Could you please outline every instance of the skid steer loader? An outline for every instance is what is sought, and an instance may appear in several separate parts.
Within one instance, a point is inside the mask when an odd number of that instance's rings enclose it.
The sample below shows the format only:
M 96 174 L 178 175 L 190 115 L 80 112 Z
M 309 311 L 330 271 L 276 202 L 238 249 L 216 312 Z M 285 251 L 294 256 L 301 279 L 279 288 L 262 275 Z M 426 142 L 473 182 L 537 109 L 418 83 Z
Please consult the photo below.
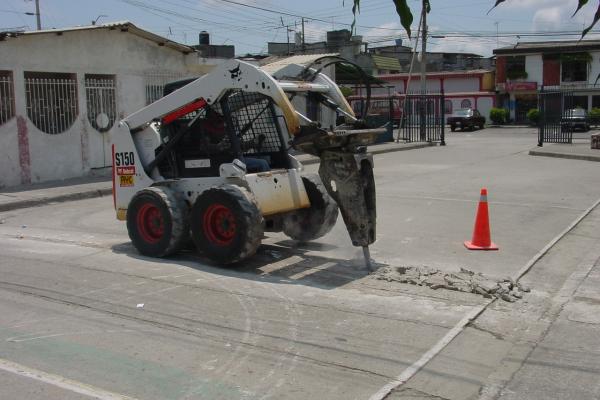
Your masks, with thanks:
M 336 223 L 339 205 L 353 245 L 363 247 L 368 264 L 368 246 L 375 241 L 375 193 L 372 158 L 365 149 L 384 129 L 370 129 L 356 119 L 351 108 L 334 82 L 321 72 L 322 68 L 340 60 L 322 61 L 320 68 L 290 65 L 272 74 L 245 62 L 232 60 L 217 67 L 210 73 L 199 78 L 175 82 L 165 86 L 165 96 L 121 121 L 112 139 L 114 204 L 118 220 L 126 220 L 128 233 L 135 248 L 143 255 L 162 257 L 174 253 L 191 240 L 202 254 L 215 263 L 228 264 L 242 261 L 255 253 L 266 231 L 281 231 L 297 241 L 308 241 L 326 235 Z M 305 173 L 301 163 L 288 151 L 292 148 L 321 157 L 319 175 Z

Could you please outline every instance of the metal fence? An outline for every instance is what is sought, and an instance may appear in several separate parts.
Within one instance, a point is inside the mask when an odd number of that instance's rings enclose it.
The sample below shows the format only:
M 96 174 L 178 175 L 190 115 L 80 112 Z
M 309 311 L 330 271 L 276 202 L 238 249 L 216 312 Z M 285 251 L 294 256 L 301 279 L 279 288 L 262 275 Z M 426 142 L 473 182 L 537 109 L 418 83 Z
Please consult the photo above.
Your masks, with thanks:
M 67 130 L 73 123 L 78 115 L 77 90 L 77 82 L 74 76 L 69 78 L 52 79 L 38 78 L 25 78 L 25 84 L 26 106 L 28 117 L 37 128 L 46 133 L 51 134 L 58 134 Z
M 402 108 L 402 115 L 399 136 L 399 140 L 403 140 L 407 142 L 440 142 L 441 145 L 445 145 L 445 98 L 443 93 L 435 94 L 425 93 L 427 94 L 409 94 L 405 97 Z
M 540 115 L 538 130 L 538 146 L 543 146 L 544 143 L 572 143 L 574 126 L 573 113 L 574 104 L 572 91 L 559 90 L 551 91 L 545 91 L 542 89 L 538 94 L 538 100 Z
M 93 128 L 100 132 L 106 132 L 112 128 L 117 118 L 116 95 L 116 86 L 114 76 L 86 76 L 85 81 L 85 86 L 88 120 Z
M 15 114 L 14 97 L 14 92 L 12 74 L 9 72 L 4 72 L 0 71 L 0 126 L 6 122 L 11 119 Z

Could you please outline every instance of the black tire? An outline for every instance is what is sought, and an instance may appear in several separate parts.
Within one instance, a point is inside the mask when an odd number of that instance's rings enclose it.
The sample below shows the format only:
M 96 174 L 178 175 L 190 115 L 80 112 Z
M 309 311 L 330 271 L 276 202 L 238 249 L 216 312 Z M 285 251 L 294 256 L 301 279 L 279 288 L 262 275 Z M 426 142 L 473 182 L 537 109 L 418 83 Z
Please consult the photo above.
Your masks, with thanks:
M 302 177 L 303 182 L 311 205 L 309 208 L 299 209 L 285 215 L 283 222 L 283 232 L 288 236 L 293 239 L 301 242 L 305 242 L 319 238 L 330 232 L 337 220 L 338 214 L 338 208 L 337 204 L 328 193 L 320 178 L 317 174 L 309 174 Z
M 450 126 L 451 132 L 455 132 L 456 128 L 455 126 L 451 126 L 451 128 Z
M 215 263 L 228 264 L 239 262 L 255 254 L 261 242 L 263 235 L 263 218 L 256 200 L 251 192 L 245 188 L 233 185 L 224 185 L 219 187 L 208 189 L 199 196 L 192 207 L 191 216 L 191 226 L 192 238 L 197 249 Z
M 137 192 L 128 205 L 127 216 L 127 227 L 129 236 L 135 248 L 143 255 L 155 257 L 165 257 L 179 250 L 189 237 L 188 217 L 189 213 L 188 207 L 184 200 L 167 187 L 150 187 Z

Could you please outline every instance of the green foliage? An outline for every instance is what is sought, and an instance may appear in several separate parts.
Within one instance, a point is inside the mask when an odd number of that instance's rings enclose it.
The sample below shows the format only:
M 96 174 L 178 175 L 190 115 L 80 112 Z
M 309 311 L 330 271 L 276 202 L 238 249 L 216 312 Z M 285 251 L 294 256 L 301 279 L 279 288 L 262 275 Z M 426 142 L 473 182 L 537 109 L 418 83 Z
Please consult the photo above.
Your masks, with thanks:
M 348 97 L 354 94 L 354 92 L 352 88 L 344 86 L 340 86 L 340 90 L 344 96 L 344 97 Z
M 600 123 L 600 108 L 592 108 L 589 112 L 590 123 L 594 125 L 599 125 Z
M 590 110 L 589 115 L 590 118 L 595 118 L 600 119 L 600 108 L 595 107 Z
M 411 36 L 411 25 L 413 21 L 413 15 L 408 4 L 408 0 L 392 0 L 400 17 L 401 23 L 410 38 Z M 599 4 L 591 24 L 583 30 L 581 37 L 583 38 L 593 27 L 600 19 L 600 0 L 599 0 Z M 360 4 L 361 0 L 353 0 L 352 14 L 353 12 L 354 18 L 351 30 L 354 31 L 356 19 L 356 14 L 360 12 Z M 577 7 L 572 17 L 576 15 L 580 11 L 583 6 L 587 4 L 589 0 L 578 0 Z M 490 11 L 502 3 L 503 3 L 507 0 L 496 0 Z M 431 9 L 430 0 L 425 0 L 426 9 L 429 14 Z M 512 0 L 516 2 L 520 0 Z
M 500 124 L 507 122 L 508 118 L 508 110 L 507 110 L 500 108 L 492 108 L 490 111 L 490 119 L 492 123 L 497 125 Z
M 538 124 L 540 117 L 540 113 L 538 109 L 530 109 L 527 113 L 527 118 L 530 122 L 531 124 L 536 125 Z

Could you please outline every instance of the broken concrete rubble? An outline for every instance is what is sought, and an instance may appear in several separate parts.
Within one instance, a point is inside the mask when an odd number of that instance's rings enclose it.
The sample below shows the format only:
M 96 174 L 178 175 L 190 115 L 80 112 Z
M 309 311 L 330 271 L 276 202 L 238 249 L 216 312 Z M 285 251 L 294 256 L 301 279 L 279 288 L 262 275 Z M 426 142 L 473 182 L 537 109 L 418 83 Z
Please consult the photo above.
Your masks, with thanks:
M 529 287 L 523 286 L 510 278 L 507 278 L 497 281 L 478 273 L 462 268 L 457 272 L 445 272 L 426 266 L 411 266 L 391 267 L 389 266 L 378 270 L 376 277 L 378 279 L 428 287 L 434 290 L 443 289 L 477 294 L 489 298 L 495 297 L 503 300 L 507 302 L 514 302 L 523 297 L 523 293 L 531 291 Z

